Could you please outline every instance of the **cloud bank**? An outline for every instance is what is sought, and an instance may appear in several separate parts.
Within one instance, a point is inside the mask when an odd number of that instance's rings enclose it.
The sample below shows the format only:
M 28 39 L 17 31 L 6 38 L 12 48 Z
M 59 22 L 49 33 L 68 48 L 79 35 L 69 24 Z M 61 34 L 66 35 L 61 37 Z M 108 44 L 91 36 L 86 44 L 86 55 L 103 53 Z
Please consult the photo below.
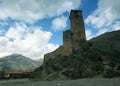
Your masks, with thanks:
M 43 27 L 39 26 L 34 26 L 34 23 L 39 20 L 46 18 L 57 17 L 57 18 L 54 19 L 51 26 L 53 30 L 60 30 L 65 28 L 66 26 L 67 19 L 65 16 L 61 16 L 64 14 L 62 13 L 68 12 L 72 9 L 78 8 L 80 6 L 81 2 L 81 0 L 0 0 L 0 57 L 14 53 L 22 54 L 30 58 L 35 59 L 43 58 L 44 54 L 45 54 L 52 51 L 56 49 L 60 45 L 56 45 L 49 42 L 53 34 L 49 31 L 45 31 Z M 61 17 L 58 17 L 59 15 Z M 28 25 L 30 24 L 31 26 Z
M 36 20 L 41 19 L 48 17 L 52 17 L 55 16 L 60 15 L 65 12 L 75 8 L 79 7 L 81 0 L 1 0 L 0 5 L 0 19 L 5 19 L 9 17 L 13 18 L 14 19 L 19 19 L 24 21 L 31 22 Z
M 52 26 L 53 30 L 56 30 L 54 31 L 59 30 L 60 30 L 64 29 L 67 25 L 67 18 L 64 16 L 60 16 L 62 17 L 57 18 L 52 21 Z
M 50 52 L 54 50 L 58 47 L 58 45 L 54 45 L 50 43 L 49 42 L 50 39 L 52 35 L 52 33 L 45 31 L 41 30 L 41 28 L 35 27 L 37 28 L 32 29 L 34 28 L 29 28 L 25 25 L 23 24 L 19 24 L 17 23 L 13 26 L 15 27 L 10 27 L 8 31 L 6 32 L 5 36 L 0 36 L 0 56 L 8 55 L 12 53 L 16 53 L 26 55 L 24 56 L 31 57 L 33 59 L 43 58 L 43 55 L 46 53 Z
M 106 32 L 116 30 L 120 30 L 120 23 L 117 22 L 120 22 L 120 15 L 119 17 L 120 13 L 120 5 L 119 7 L 120 0 L 114 0 L 116 1 L 110 0 L 99 0 L 97 6 L 98 4 L 98 8 L 93 12 L 85 19 L 85 23 L 89 26 L 92 26 L 93 29 L 97 29 L 99 31 L 96 33 L 96 37 L 97 36 Z M 91 36 L 93 35 L 92 33 Z

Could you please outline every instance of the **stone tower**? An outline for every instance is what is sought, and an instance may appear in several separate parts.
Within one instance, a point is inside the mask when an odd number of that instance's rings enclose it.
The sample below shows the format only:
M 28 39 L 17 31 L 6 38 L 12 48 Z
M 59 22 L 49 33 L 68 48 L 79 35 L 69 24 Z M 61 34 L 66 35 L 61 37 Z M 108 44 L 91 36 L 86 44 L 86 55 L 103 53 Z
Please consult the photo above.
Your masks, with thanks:
M 85 34 L 84 23 L 83 16 L 82 15 L 82 11 L 80 10 L 71 10 L 70 16 L 69 19 L 70 17 L 71 29 L 64 32 L 63 33 L 63 48 L 65 48 L 61 50 L 63 50 L 65 55 L 68 55 L 72 53 L 74 51 L 72 50 L 77 51 L 82 46 L 81 43 L 85 40 L 86 40 Z
M 69 16 L 71 24 L 71 29 L 63 32 L 63 45 L 59 47 L 59 48 L 52 52 L 45 55 L 44 61 L 46 61 L 50 58 L 54 58 L 60 55 L 63 56 L 68 56 L 72 54 L 74 50 L 75 51 L 76 51 L 80 49 L 82 50 L 82 46 L 84 42 L 85 40 L 86 42 L 85 31 L 84 26 L 84 22 L 82 14 L 82 11 L 80 10 L 71 10 L 70 17 Z
M 82 11 L 80 10 L 71 10 L 70 16 L 71 28 L 71 35 L 72 33 L 71 37 L 71 41 L 72 45 L 71 43 L 72 47 L 73 50 L 78 50 L 80 47 L 80 42 L 84 40 L 86 40 L 85 32 L 84 23 L 83 16 L 82 15 Z

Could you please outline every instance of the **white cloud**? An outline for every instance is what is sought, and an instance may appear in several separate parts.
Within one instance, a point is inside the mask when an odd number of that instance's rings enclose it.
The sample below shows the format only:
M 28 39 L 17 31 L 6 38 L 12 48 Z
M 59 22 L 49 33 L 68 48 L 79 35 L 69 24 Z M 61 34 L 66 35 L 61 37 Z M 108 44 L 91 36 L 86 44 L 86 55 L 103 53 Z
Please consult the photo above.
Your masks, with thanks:
M 119 21 L 120 23 L 120 15 L 119 17 L 120 13 L 120 5 L 119 7 L 120 0 L 114 0 L 116 1 L 110 0 L 99 0 L 98 3 L 98 8 L 85 19 L 85 23 L 89 26 L 93 26 L 91 27 L 94 28 L 98 29 L 98 31 L 97 35 L 107 31 L 118 30 L 119 30 L 119 25 L 117 24 L 113 24 L 117 21 Z
M 5 37 L 1 36 L 0 37 L 0 53 L 2 53 L 5 49 L 6 51 L 6 47 L 4 46 L 7 46 L 9 41 L 9 39 Z
M 116 23 L 112 26 L 112 30 L 120 30 L 120 21 L 116 21 L 118 22 L 114 22 Z
M 93 30 L 87 29 L 85 31 L 86 35 L 86 39 L 89 40 L 94 37 L 95 37 L 95 36 L 92 31 Z
M 13 19 L 18 19 L 31 22 L 32 21 L 39 19 L 42 19 L 46 17 L 52 17 L 57 15 L 61 15 L 63 13 L 72 9 L 74 9 L 78 7 L 79 7 L 79 6 L 81 2 L 81 0 L 2 0 L 0 3 L 0 19 L 4 19 L 8 17 L 11 17 Z
M 20 38 L 22 38 L 24 35 L 26 31 L 26 28 L 24 27 L 25 25 L 24 24 L 20 25 L 17 23 L 13 26 L 15 27 L 10 27 L 6 34 L 6 37 L 15 39 Z
M 51 39 L 52 34 L 51 32 L 43 31 L 39 28 L 37 27 L 33 29 L 33 27 L 29 29 L 27 26 L 18 24 L 14 24 L 16 25 L 14 27 L 10 27 L 8 31 L 6 32 L 5 36 L 0 36 L 0 57 L 3 56 L 8 55 L 13 53 L 17 53 L 22 54 L 30 58 L 35 59 L 43 58 L 44 54 L 50 52 L 54 50 L 59 46 L 57 45 L 56 45 L 49 43 L 50 37 Z M 34 31 L 32 32 L 28 31 L 31 29 Z M 11 41 L 10 39 L 15 39 Z M 26 35 L 23 34 L 25 33 Z M 23 38 L 20 37 L 25 37 Z
M 87 19 L 85 19 L 85 23 L 88 24 L 92 25 L 93 27 L 99 29 L 105 27 L 107 27 L 111 25 L 115 18 L 111 13 L 110 9 L 111 11 L 111 8 L 107 8 L 102 11 L 100 10 L 102 9 L 97 8 L 99 9 L 95 10 L 95 12 L 87 17 Z M 101 5 L 101 7 L 102 7 L 102 6 Z
M 62 16 L 59 18 L 55 19 L 53 22 L 54 29 L 57 30 L 63 29 L 67 26 L 66 25 L 67 18 L 61 15 L 65 12 L 69 12 L 72 9 L 78 8 L 80 6 L 81 2 L 81 0 L 0 0 L 0 20 L 2 20 L 2 22 L 0 22 L 0 26 L 5 26 L 5 30 L 3 30 L 4 28 L 0 30 L 0 57 L 6 55 L 8 55 L 14 53 L 19 53 L 31 58 L 35 59 L 42 58 L 44 54 L 50 52 L 54 50 L 59 46 L 49 43 L 50 37 L 51 39 L 52 33 L 50 32 L 44 31 L 40 28 L 42 27 L 29 27 L 25 25 L 27 24 L 25 23 L 33 25 L 37 20 L 51 17 L 58 16 Z M 16 22 L 21 22 L 19 23 L 14 23 Z M 3 35 L 5 36 L 1 36 L 1 34 Z M 24 23 L 21 23 L 22 22 Z
M 86 30 L 85 31 L 87 40 L 91 39 L 92 35 L 92 32 L 88 29 Z
M 56 30 L 60 30 L 65 28 L 67 25 L 67 18 L 63 16 L 62 16 L 58 18 L 57 18 L 52 21 L 52 29 Z

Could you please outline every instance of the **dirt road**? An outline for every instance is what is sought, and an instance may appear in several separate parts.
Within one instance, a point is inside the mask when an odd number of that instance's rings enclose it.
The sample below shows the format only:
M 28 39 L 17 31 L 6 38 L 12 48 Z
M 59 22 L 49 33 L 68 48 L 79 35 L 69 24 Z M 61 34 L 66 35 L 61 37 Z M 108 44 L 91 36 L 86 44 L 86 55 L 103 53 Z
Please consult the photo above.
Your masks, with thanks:
M 120 78 L 105 79 L 101 78 L 96 78 L 98 79 L 83 79 L 73 80 L 59 81 L 41 81 L 33 82 L 28 79 L 22 79 L 8 80 L 4 80 L 0 81 L 0 86 L 120 86 Z

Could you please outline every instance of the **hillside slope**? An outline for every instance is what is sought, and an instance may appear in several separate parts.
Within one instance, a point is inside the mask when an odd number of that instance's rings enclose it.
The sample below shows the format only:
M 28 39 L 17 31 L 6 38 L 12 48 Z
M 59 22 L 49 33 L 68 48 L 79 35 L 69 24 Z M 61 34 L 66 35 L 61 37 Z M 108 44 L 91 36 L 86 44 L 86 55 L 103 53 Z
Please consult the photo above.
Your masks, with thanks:
M 120 62 L 120 29 L 119 31 L 115 31 L 106 33 L 97 37 L 90 40 L 90 42 L 92 42 L 94 47 L 98 48 L 102 55 L 104 55 L 106 58 L 107 60 L 107 57 L 113 60 L 116 60 L 116 62 Z
M 39 63 L 24 56 L 19 54 L 14 54 L 0 58 L 0 70 L 4 70 L 4 71 L 8 72 L 12 70 L 21 70 L 21 71 L 29 69 L 34 69 L 39 66 L 41 65 Z

